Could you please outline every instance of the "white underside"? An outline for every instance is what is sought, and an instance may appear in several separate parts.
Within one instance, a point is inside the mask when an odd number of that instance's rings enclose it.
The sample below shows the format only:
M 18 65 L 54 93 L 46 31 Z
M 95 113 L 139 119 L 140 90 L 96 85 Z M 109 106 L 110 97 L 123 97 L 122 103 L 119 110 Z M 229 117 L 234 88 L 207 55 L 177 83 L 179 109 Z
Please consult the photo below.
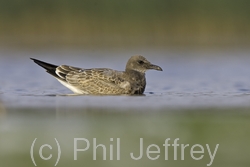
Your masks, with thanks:
M 60 83 L 72 91 L 76 94 L 90 94 L 88 92 L 78 89 L 71 85 L 66 82 L 65 82 L 61 80 L 57 79 Z

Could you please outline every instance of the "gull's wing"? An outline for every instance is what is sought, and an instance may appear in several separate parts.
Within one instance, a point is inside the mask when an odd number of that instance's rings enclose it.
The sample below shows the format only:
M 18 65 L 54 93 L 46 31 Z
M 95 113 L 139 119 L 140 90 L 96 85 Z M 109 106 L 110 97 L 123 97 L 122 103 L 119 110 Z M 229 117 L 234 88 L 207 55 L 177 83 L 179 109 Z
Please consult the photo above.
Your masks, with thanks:
M 131 84 L 123 78 L 126 78 L 124 73 L 110 69 L 103 68 L 85 69 L 80 68 L 66 65 L 60 65 L 60 66 L 52 64 L 47 63 L 33 58 L 31 58 L 35 63 L 44 68 L 47 72 L 53 76 L 60 82 L 75 93 L 80 94 L 130 94 L 131 92 Z
M 131 90 L 131 86 L 129 82 L 122 79 L 124 75 L 124 73 L 110 69 L 104 68 L 82 69 L 65 65 L 62 65 L 58 67 L 57 66 L 56 71 L 57 75 L 61 77 L 66 83 L 63 84 L 69 84 L 66 86 L 72 90 L 72 91 L 76 93 L 93 94 L 129 94 Z

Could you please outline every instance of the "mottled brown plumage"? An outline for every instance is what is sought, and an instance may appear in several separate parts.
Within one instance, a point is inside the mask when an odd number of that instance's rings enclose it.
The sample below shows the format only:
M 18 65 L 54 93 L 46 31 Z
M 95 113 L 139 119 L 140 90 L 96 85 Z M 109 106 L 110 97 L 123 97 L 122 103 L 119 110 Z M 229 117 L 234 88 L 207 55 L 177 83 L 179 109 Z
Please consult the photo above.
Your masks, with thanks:
M 150 69 L 154 69 L 160 71 L 162 71 L 161 67 L 152 64 L 142 56 L 136 55 L 130 58 L 127 63 L 125 71 L 118 71 L 106 68 L 100 68 L 84 69 L 76 67 L 65 65 L 61 65 L 59 66 L 51 64 L 35 59 L 31 58 L 37 64 L 46 69 L 47 72 L 52 75 L 60 82 L 75 93 L 78 94 L 114 95 L 127 94 L 143 94 L 144 90 L 145 90 L 146 84 L 145 72 Z

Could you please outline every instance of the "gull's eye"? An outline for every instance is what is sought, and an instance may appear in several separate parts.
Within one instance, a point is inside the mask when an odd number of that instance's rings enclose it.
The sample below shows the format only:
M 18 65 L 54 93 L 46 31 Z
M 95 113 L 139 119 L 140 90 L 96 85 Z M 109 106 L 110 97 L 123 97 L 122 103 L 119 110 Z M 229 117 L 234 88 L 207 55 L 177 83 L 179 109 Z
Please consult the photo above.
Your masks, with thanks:
M 138 63 L 139 64 L 141 65 L 145 63 L 141 60 L 139 60 Z

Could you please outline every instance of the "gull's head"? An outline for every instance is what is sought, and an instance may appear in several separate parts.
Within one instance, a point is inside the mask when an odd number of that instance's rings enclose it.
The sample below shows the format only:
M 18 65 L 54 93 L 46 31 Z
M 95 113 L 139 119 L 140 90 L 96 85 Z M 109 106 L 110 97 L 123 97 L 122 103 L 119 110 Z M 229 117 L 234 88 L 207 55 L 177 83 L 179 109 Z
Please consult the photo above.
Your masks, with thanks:
M 148 70 L 152 69 L 155 70 L 162 71 L 162 68 L 156 65 L 152 64 L 144 57 L 140 55 L 135 55 L 131 57 L 128 61 L 126 66 L 126 70 L 132 70 L 137 71 L 143 73 L 144 73 Z

